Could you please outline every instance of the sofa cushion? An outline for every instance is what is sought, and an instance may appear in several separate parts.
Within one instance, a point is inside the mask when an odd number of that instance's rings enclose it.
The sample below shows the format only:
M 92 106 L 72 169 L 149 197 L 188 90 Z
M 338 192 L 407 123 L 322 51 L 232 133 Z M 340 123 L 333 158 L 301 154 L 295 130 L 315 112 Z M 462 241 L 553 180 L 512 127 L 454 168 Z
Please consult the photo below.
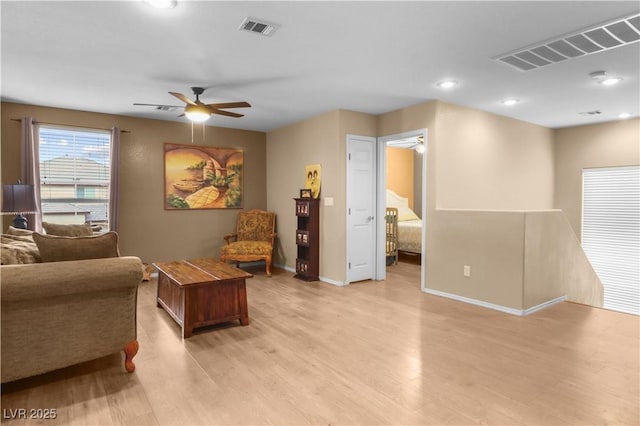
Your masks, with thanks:
M 30 235 L 20 235 L 2 234 L 0 237 L 0 253 L 1 257 L 0 264 L 4 265 L 19 264 L 38 263 L 42 261 L 38 248 L 33 239 Z
M 10 235 L 19 236 L 27 236 L 31 237 L 34 231 L 26 229 L 22 229 L 13 227 L 14 226 L 9 226 L 8 231 L 7 229 L 6 234 Z
M 92 236 L 92 231 L 91 226 L 87 224 L 57 224 L 53 223 L 43 222 L 42 225 L 47 234 L 50 235 L 71 237 L 88 236 Z
M 39 250 L 43 262 L 52 262 L 102 258 L 119 257 L 118 242 L 118 235 L 114 232 L 109 232 L 96 236 L 65 237 L 63 236 L 45 235 L 37 233 L 33 233 L 33 238 Z

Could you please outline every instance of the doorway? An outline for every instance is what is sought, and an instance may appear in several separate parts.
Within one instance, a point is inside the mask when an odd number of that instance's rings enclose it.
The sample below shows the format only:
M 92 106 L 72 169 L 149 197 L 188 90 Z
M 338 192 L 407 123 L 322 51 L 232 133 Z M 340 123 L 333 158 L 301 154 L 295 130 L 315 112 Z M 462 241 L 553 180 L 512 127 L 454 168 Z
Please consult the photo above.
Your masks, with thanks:
M 410 256 L 415 260 L 420 259 L 420 288 L 424 289 L 426 285 L 426 218 L 427 210 L 426 206 L 427 149 L 427 128 L 411 131 L 378 138 L 378 147 L 377 214 L 380 218 L 385 217 L 388 207 L 397 209 L 399 257 Z M 383 280 L 386 276 L 387 260 L 386 219 L 379 221 L 377 240 L 377 262 L 376 279 Z

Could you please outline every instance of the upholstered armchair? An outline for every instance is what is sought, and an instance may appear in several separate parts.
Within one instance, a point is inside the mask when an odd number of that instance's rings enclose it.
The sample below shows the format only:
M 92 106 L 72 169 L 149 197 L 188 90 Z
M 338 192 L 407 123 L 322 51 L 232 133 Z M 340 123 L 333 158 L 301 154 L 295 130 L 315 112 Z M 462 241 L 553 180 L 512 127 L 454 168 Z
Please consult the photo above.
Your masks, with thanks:
M 275 237 L 275 213 L 256 209 L 245 212 L 240 212 L 238 215 L 236 233 L 224 235 L 224 239 L 226 243 L 221 249 L 220 260 L 224 262 L 230 261 L 245 262 L 264 260 L 266 264 L 266 272 L 267 276 L 271 277 L 272 256 Z

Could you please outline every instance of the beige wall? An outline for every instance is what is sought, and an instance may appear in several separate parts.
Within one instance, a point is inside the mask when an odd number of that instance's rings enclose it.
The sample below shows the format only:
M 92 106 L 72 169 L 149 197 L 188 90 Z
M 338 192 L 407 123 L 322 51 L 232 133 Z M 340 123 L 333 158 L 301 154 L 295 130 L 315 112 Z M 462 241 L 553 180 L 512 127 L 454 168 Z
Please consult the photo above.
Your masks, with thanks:
M 582 212 L 582 169 L 589 168 L 636 165 L 640 164 L 640 118 L 599 124 L 559 129 L 555 131 L 555 188 L 554 207 L 563 210 L 577 236 L 581 240 Z
M 518 210 L 537 209 L 549 209 L 553 207 L 554 157 L 553 132 L 549 129 L 521 121 L 481 111 L 437 101 L 431 101 L 378 116 L 378 136 L 385 136 L 424 128 L 428 128 L 427 145 L 427 195 L 429 208 Z
M 465 297 L 514 309 L 522 309 L 523 297 L 524 212 L 496 212 L 437 210 L 432 214 L 431 229 L 432 239 L 431 252 L 426 253 L 429 259 L 427 285 L 429 289 Z M 471 276 L 465 278 L 462 271 L 465 265 L 471 266 Z
M 600 281 L 583 251 L 564 213 L 560 210 L 539 212 L 526 212 L 525 219 L 524 240 L 525 238 L 524 254 L 523 309 L 530 308 L 561 296 L 567 296 L 567 300 L 598 307 L 602 307 L 604 291 Z
M 414 209 L 414 158 L 413 154 L 415 151 L 411 149 L 392 147 L 386 147 L 386 177 L 387 183 L 386 188 L 392 190 L 397 194 L 408 199 L 409 207 Z
M 430 271 L 428 289 L 512 309 L 522 312 L 566 296 L 568 300 L 602 307 L 603 289 L 562 211 L 558 210 L 536 211 L 506 211 L 442 210 L 434 211 L 433 244 L 437 249 L 430 255 L 432 264 L 438 265 Z M 465 264 L 471 267 L 471 274 L 466 278 L 463 273 Z
M 440 103 L 438 108 L 437 167 L 437 208 L 462 209 L 484 209 L 511 210 L 550 209 L 553 205 L 554 164 L 553 159 L 553 133 L 550 129 L 506 117 L 455 105 Z
M 267 133 L 267 175 L 268 209 L 277 213 L 279 244 L 275 257 L 275 263 L 281 264 L 293 269 L 295 265 L 296 250 L 295 239 L 296 219 L 293 199 L 299 195 L 299 189 L 304 187 L 305 179 L 304 172 L 306 164 L 322 164 L 322 177 L 320 219 L 320 277 L 340 283 L 346 279 L 346 158 L 346 134 L 353 134 L 367 136 L 375 136 L 375 117 L 365 114 L 342 110 L 334 110 L 288 126 Z M 325 200 L 328 196 L 334 199 L 334 206 L 325 206 Z
M 11 182 L 18 178 L 20 151 L 20 123 L 10 119 L 31 116 L 41 122 L 100 128 L 120 127 L 131 132 L 122 134 L 120 161 L 120 247 L 122 255 L 136 255 L 146 262 L 219 255 L 219 249 L 224 242 L 222 236 L 234 230 L 238 209 L 220 210 L 165 211 L 163 203 L 163 142 L 191 144 L 191 126 L 186 123 L 171 122 L 9 103 L 2 103 L 1 119 L 2 125 L 2 182 Z M 206 139 L 202 141 L 202 132 L 195 130 L 195 145 L 202 145 L 240 148 L 244 150 L 244 209 L 267 208 L 265 148 L 266 135 L 262 133 L 217 127 L 206 127 Z M 3 229 L 9 225 L 5 220 Z

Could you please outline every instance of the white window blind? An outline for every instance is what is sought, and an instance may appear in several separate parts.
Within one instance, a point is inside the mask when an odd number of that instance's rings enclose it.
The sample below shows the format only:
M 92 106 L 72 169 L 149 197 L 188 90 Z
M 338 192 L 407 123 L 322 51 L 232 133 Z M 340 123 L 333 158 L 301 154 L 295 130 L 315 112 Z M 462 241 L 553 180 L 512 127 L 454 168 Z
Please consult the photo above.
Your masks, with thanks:
M 110 174 L 111 170 L 110 151 L 111 140 L 109 131 L 43 126 L 39 128 L 40 181 L 43 221 L 58 223 L 88 223 L 102 226 L 103 231 L 108 229 L 108 215 Z
M 604 308 L 640 315 L 640 167 L 636 166 L 583 169 L 583 198 L 582 243 L 585 252 L 604 286 Z

